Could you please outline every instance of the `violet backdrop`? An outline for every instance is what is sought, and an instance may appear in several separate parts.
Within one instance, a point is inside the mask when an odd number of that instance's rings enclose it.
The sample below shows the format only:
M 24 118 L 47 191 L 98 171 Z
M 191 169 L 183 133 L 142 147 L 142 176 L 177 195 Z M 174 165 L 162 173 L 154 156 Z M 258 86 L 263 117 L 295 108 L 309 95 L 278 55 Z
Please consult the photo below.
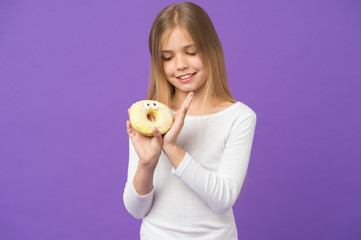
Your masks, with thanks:
M 175 1 L 158 0 L 128 1 L 104 0 L 100 1 L 78 0 L 49 1 L 45 0 L 0 0 L 0 239 L 9 240 L 138 239 L 140 222 L 129 215 L 123 206 L 122 195 L 127 173 L 128 139 L 126 132 L 127 109 L 133 102 L 146 98 L 149 69 L 148 35 L 152 22 L 159 11 Z M 274 0 L 213 1 L 199 0 L 194 2 L 202 6 L 212 18 L 224 48 L 230 87 L 235 98 L 251 107 L 258 114 L 258 119 L 252 153 L 244 190 L 234 208 L 240 240 L 336 239 L 361 240 L 361 161 L 360 147 L 361 15 L 361 2 L 354 0 Z

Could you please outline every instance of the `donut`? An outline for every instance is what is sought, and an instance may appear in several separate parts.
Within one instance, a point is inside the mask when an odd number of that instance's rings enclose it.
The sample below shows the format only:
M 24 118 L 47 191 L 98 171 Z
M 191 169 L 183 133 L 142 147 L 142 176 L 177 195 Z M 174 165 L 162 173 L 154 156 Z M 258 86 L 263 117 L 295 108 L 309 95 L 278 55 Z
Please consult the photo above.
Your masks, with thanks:
M 166 105 L 161 103 L 157 101 L 149 100 L 143 100 L 135 103 L 130 107 L 129 112 L 129 119 L 133 128 L 140 133 L 147 136 L 153 136 L 153 130 L 155 126 L 161 134 L 165 134 L 169 130 L 173 123 L 173 116 L 171 111 Z

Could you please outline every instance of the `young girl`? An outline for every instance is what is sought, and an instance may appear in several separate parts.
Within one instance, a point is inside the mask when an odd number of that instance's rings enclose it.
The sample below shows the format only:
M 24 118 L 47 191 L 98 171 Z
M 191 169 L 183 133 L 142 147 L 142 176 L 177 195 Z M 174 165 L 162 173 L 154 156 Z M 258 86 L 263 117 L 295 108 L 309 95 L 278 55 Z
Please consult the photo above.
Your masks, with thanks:
M 129 213 L 142 221 L 140 233 L 141 239 L 220 239 L 225 240 L 238 238 L 232 207 L 239 195 L 247 170 L 256 122 L 256 115 L 249 107 L 233 99 L 228 87 L 223 52 L 221 44 L 209 16 L 201 7 L 189 2 L 183 2 L 169 6 L 161 11 L 155 19 L 150 33 L 149 44 L 151 60 L 150 85 L 148 99 L 160 101 L 168 105 L 174 112 L 174 124 L 163 137 L 155 127 L 153 131 L 154 137 L 145 137 L 133 129 L 129 121 L 127 121 L 127 129 L 130 140 L 128 179 L 124 191 L 124 204 Z

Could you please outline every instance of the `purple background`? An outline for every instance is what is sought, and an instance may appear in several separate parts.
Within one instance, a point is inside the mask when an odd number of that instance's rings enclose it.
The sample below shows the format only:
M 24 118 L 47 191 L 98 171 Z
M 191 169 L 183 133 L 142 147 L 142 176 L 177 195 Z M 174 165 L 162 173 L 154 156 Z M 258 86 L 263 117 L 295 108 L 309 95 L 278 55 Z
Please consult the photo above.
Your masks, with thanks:
M 0 239 L 8 240 L 63 239 L 138 239 L 140 221 L 132 218 L 123 207 L 122 194 L 127 172 L 128 140 L 126 132 L 127 109 L 133 102 L 146 98 L 149 69 L 148 34 L 153 20 L 158 12 L 173 1 L 126 1 L 104 0 L 100 1 L 78 0 L 55 1 L 41 0 L 26 1 L 0 0 Z M 258 240 L 271 239 L 361 239 L 361 171 L 360 136 L 361 26 L 361 2 L 356 0 L 308 0 L 300 1 L 280 0 L 208 1 L 195 1 L 207 11 L 212 19 L 224 47 L 230 86 L 234 97 L 248 105 L 258 114 L 258 120 L 249 169 L 244 190 L 234 208 L 240 239 Z

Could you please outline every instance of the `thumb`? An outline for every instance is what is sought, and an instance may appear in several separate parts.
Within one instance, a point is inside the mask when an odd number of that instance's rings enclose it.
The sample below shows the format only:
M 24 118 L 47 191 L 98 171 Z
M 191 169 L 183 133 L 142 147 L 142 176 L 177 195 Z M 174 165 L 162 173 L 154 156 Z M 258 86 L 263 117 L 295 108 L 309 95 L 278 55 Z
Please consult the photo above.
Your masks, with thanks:
M 162 135 L 156 127 L 154 127 L 153 131 L 153 135 L 155 139 L 159 142 L 163 141 L 162 140 Z

